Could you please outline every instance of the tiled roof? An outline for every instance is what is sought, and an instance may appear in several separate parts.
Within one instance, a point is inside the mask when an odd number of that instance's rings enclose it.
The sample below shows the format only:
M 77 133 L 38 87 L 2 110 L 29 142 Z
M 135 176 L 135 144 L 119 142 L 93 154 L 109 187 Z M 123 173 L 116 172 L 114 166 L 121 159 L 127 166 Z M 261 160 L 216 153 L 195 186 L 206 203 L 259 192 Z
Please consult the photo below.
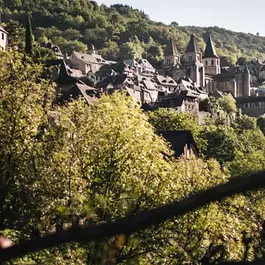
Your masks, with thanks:
M 8 34 L 8 33 L 0 23 L 0 31 L 5 33 Z
M 202 57 L 207 58 L 219 58 L 219 57 L 216 52 L 215 49 L 214 44 L 213 44 L 211 36 L 209 36 L 206 47 L 204 54 L 204 56 Z
M 168 45 L 165 50 L 165 55 L 169 55 L 178 56 L 179 54 L 176 46 L 174 41 L 172 40 L 174 39 L 171 39 Z
M 196 52 L 200 52 L 200 50 L 199 50 L 197 42 L 194 34 L 192 34 L 186 50 L 186 53 Z
M 77 58 L 81 60 L 85 63 L 90 64 L 88 63 L 93 63 L 97 64 L 98 62 L 95 56 L 90 54 L 88 54 L 77 52 L 74 51 L 73 53 Z
M 94 88 L 90 87 L 79 81 L 77 83 L 72 86 L 69 90 L 63 93 L 59 100 L 64 101 L 72 100 L 73 99 L 78 99 L 81 94 L 89 105 L 95 104 L 97 100 L 96 98 L 90 96 L 89 94 L 91 94 L 95 95 L 96 93 Z M 90 92 L 92 93 L 89 93 Z
M 189 149 L 192 144 L 195 149 L 197 155 L 198 153 L 199 155 L 199 151 L 198 149 L 195 141 L 192 135 L 191 131 L 186 131 L 182 130 L 184 131 L 158 131 L 159 136 L 160 135 L 169 142 L 176 158 L 181 156 L 182 154 L 183 156 L 185 146 L 188 145 Z

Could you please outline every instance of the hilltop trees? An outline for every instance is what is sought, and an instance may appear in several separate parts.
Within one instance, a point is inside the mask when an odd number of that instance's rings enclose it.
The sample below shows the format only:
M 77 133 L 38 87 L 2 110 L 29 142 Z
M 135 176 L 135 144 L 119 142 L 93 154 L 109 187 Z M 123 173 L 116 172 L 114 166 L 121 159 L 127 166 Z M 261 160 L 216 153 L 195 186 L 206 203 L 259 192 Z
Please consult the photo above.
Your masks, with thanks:
M 52 106 L 52 82 L 43 79 L 44 72 L 42 67 L 16 53 L 0 53 L 0 140 L 0 211 L 1 215 L 0 226 L 1 233 L 12 238 L 16 242 L 21 238 L 33 238 L 73 226 L 105 223 L 129 215 L 187 197 L 195 192 L 207 189 L 229 179 L 228 171 L 223 169 L 216 160 L 186 159 L 174 159 L 167 143 L 160 137 L 155 134 L 154 127 L 149 123 L 150 119 L 157 129 L 192 129 L 198 137 L 205 138 L 208 145 L 206 151 L 207 157 L 215 157 L 234 174 L 243 172 L 242 165 L 235 160 L 228 164 L 224 152 L 230 160 L 241 150 L 241 161 L 248 163 L 247 169 L 251 170 L 254 161 L 242 155 L 243 149 L 236 139 L 232 128 L 214 127 L 208 131 L 198 127 L 192 117 L 169 110 L 160 110 L 147 116 L 131 98 L 119 93 L 101 97 L 95 105 L 88 106 L 83 100 L 71 102 L 62 107 Z M 247 196 L 241 195 L 204 207 L 182 217 L 131 235 L 122 235 L 100 242 L 72 244 L 52 249 L 17 260 L 12 264 L 63 264 L 68 263 L 83 264 L 198 264 L 209 262 L 253 260 L 254 253 L 261 256 L 264 252 L 260 245 L 263 239 L 264 205 L 263 197 L 258 201 L 258 194 L 254 193 Z M 256 152 L 254 158 L 263 162 L 256 170 L 263 167 L 264 137 L 261 132 L 245 129 L 242 134 L 242 143 L 259 139 L 247 152 Z M 213 149 L 216 142 L 220 149 L 225 145 L 223 151 Z
M 25 52 L 28 56 L 32 56 L 33 54 L 33 39 L 31 23 L 31 19 L 29 14 L 27 14 L 27 22 L 26 27 L 25 44 Z
M 129 47 L 132 39 L 136 36 L 144 50 L 140 54 L 146 58 L 150 59 L 154 65 L 159 64 L 165 47 L 171 39 L 175 40 L 180 53 L 184 52 L 191 33 L 195 33 L 198 38 L 198 42 L 201 49 L 204 49 L 204 41 L 210 34 L 213 36 L 218 54 L 222 57 L 222 61 L 228 63 L 236 63 L 238 58 L 254 59 L 264 56 L 264 39 L 251 34 L 236 33 L 216 27 L 203 28 L 179 26 L 175 21 L 170 25 L 166 25 L 160 22 L 151 21 L 149 17 L 141 11 L 125 5 L 113 5 L 109 7 L 105 5 L 100 5 L 93 1 L 87 1 L 79 0 L 71 1 L 67 0 L 51 1 L 37 0 L 39 1 L 23 1 L 12 0 L 10 1 L 3 1 L 2 7 L 3 11 L 3 16 L 7 25 L 11 21 L 19 22 L 23 25 L 27 11 L 32 14 L 32 22 L 33 30 L 37 42 L 41 42 L 44 36 L 55 45 L 59 45 L 63 53 L 71 53 L 74 49 L 77 51 L 86 51 L 86 46 L 91 44 L 95 45 L 96 49 L 106 55 L 106 59 L 112 59 L 116 60 L 125 56 L 133 47 Z M 118 47 L 118 52 L 113 55 L 110 52 L 106 53 L 105 42 L 115 42 Z M 155 42 L 151 45 L 146 45 L 151 37 Z M 41 31 L 45 34 L 41 37 L 37 35 Z M 54 30 L 54 34 L 50 33 Z

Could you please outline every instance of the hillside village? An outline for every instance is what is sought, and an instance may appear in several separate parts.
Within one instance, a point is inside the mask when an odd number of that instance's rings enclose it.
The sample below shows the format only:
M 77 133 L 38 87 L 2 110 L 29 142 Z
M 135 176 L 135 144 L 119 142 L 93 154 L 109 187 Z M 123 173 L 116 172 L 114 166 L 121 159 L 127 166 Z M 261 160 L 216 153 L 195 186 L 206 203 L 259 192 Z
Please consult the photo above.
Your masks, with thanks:
M 251 34 L 234 32 L 216 27 L 202 28 L 179 26 L 176 21 L 168 25 L 153 21 L 143 12 L 124 5 L 104 6 L 88 0 L 61 0 L 11 1 L 3 0 L 2 24 L 0 19 L 0 181 L 0 261 L 22 265 L 54 264 L 103 265 L 162 265 L 265 264 L 265 195 L 265 60 L 265 38 Z M 227 41 L 231 34 L 238 42 Z M 9 243 L 10 249 L 2 250 L 5 243 Z M 250 38 L 251 44 L 242 43 Z
M 184 112 L 189 112 L 197 116 L 199 115 L 199 102 L 211 95 L 217 97 L 231 93 L 235 99 L 239 108 L 243 113 L 255 118 L 265 113 L 265 90 L 253 87 L 258 79 L 261 83 L 265 78 L 265 63 L 258 60 L 247 65 L 222 67 L 221 63 L 211 36 L 208 37 L 205 50 L 202 52 L 199 48 L 197 43 L 196 36 L 192 34 L 183 55 L 185 59 L 184 63 L 180 62 L 181 55 L 176 45 L 173 40 L 169 42 L 164 52 L 164 60 L 161 69 L 155 69 L 147 60 L 143 58 L 137 61 L 132 59 L 128 59 L 121 62 L 110 61 L 103 58 L 97 52 L 91 43 L 87 53 L 83 53 L 75 51 L 70 55 L 64 56 L 59 47 L 51 44 L 46 44 L 46 48 L 52 49 L 56 56 L 57 60 L 48 60 L 46 64 L 53 67 L 52 77 L 57 84 L 56 94 L 59 101 L 84 96 L 88 102 L 91 102 L 102 93 L 110 93 L 115 90 L 123 90 L 142 106 L 145 110 L 154 110 L 160 108 L 172 108 Z M 3 26 L 0 26 L 1 37 L 0 42 L 0 46 L 2 50 L 8 50 L 8 33 Z

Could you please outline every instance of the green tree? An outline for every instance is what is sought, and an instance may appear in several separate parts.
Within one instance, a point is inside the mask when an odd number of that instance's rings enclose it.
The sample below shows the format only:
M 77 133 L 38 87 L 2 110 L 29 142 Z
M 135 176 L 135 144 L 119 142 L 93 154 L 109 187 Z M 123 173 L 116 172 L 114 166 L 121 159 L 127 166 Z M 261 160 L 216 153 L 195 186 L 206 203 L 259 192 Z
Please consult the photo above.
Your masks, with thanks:
M 28 56 L 32 57 L 33 53 L 33 39 L 31 23 L 31 18 L 29 13 L 27 13 L 27 20 L 25 36 L 25 52 Z
M 231 94 L 229 94 L 227 95 L 222 97 L 218 99 L 218 103 L 221 108 L 226 112 L 229 114 L 237 112 L 237 108 L 235 99 L 234 98 Z
M 165 131 L 170 130 L 168 131 L 177 130 L 187 130 L 191 131 L 194 135 L 198 135 L 199 129 L 199 127 L 195 120 L 195 119 L 191 114 L 187 113 L 179 112 L 173 109 L 171 109 L 161 108 L 153 112 L 149 112 L 148 114 L 150 123 L 154 126 L 157 131 Z
M 212 126 L 206 127 L 200 131 L 199 137 L 203 140 L 205 144 L 202 148 L 203 154 L 208 158 L 215 158 L 221 163 L 232 161 L 235 159 L 238 149 L 240 146 L 237 136 L 235 132 L 232 128 L 225 126 Z
M 250 117 L 246 115 L 242 115 L 238 117 L 237 117 L 233 125 L 234 128 L 240 131 L 249 130 L 256 130 L 257 128 L 257 120 L 254 118 Z
M 142 46 L 140 41 L 139 40 L 135 35 L 134 38 L 134 39 L 121 45 L 120 48 L 120 57 L 126 59 L 141 59 L 143 54 L 144 50 Z
M 265 133 L 265 116 L 261 115 L 263 116 L 258 117 L 257 121 L 257 125 L 259 128 L 263 133 L 264 135 Z

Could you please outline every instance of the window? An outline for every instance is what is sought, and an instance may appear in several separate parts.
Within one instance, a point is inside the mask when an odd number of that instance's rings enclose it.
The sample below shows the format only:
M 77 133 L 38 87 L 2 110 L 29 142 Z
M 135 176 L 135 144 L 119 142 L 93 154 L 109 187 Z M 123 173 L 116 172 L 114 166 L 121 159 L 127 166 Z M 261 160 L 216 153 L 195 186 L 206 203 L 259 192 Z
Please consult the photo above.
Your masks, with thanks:
M 5 34 L 3 32 L 2 34 L 2 40 L 6 39 L 5 38 Z
M 192 61 L 192 56 L 187 57 L 190 58 L 187 60 Z
M 167 64 L 169 65 L 171 62 L 172 61 L 168 58 L 166 61 Z
M 210 61 L 212 62 L 212 67 L 214 64 L 214 60 Z
M 205 62 L 206 66 L 208 65 L 208 61 Z

